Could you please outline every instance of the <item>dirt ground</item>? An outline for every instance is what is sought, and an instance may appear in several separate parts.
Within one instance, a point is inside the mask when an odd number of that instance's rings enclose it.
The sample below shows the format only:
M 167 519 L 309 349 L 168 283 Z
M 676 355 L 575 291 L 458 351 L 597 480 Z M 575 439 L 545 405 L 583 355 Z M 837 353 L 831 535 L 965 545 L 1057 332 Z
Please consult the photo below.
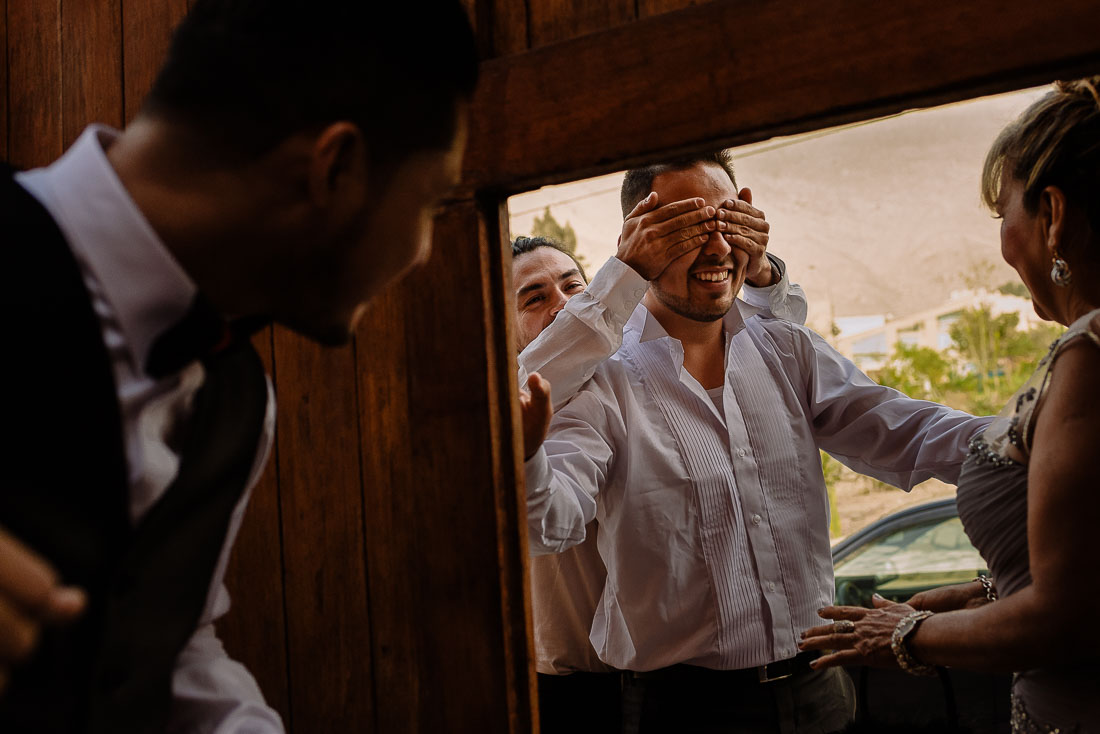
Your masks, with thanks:
M 915 487 L 908 493 L 843 468 L 843 475 L 836 488 L 836 502 L 841 522 L 841 534 L 832 538 L 834 543 L 869 524 L 887 515 L 904 508 L 935 500 L 953 496 L 956 487 L 934 480 L 929 480 Z

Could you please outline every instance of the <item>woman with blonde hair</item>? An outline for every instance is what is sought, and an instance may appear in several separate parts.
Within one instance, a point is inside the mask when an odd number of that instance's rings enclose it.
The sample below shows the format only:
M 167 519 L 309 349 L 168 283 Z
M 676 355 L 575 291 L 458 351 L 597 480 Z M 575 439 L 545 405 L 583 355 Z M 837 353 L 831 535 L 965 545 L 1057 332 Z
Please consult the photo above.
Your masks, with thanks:
M 1013 673 L 1012 720 L 1014 732 L 1100 732 L 1100 637 L 1095 622 L 1100 604 L 1100 584 L 1096 583 L 1100 554 L 1100 292 L 1100 76 L 1059 84 L 1000 133 L 987 156 L 982 181 L 983 200 L 1001 219 L 1002 257 L 1018 271 L 1040 316 L 1067 326 L 1031 377 L 988 428 L 973 440 L 958 484 L 957 505 L 966 531 L 989 565 L 991 577 L 925 592 L 900 605 L 875 597 L 873 609 L 833 606 L 819 612 L 833 623 L 804 631 L 803 649 L 828 651 L 814 666 L 859 665 L 897 667 L 914 674 L 934 674 L 936 666 Z

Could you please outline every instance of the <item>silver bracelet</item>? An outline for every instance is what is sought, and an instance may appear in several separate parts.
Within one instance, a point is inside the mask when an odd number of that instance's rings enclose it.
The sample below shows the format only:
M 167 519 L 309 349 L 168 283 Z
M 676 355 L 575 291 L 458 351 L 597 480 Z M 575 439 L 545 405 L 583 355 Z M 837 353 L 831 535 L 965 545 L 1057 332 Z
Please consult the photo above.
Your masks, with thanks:
M 906 637 L 915 631 L 920 622 L 934 614 L 930 611 L 914 611 L 901 619 L 896 625 L 891 637 L 891 648 L 901 670 L 914 675 L 923 676 L 935 676 L 937 672 L 934 666 L 922 663 L 915 659 L 907 648 L 905 643 Z
M 973 580 L 981 583 L 985 591 L 985 596 L 990 603 L 998 600 L 998 597 L 992 578 L 985 575 L 979 575 Z

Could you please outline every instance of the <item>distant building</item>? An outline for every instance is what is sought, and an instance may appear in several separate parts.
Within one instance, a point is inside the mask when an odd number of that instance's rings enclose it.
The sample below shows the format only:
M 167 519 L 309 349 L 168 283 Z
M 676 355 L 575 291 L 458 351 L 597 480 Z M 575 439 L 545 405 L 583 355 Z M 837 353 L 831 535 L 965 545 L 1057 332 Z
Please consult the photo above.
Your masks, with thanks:
M 953 291 L 948 300 L 935 307 L 900 318 L 895 318 L 891 315 L 872 315 L 836 318 L 836 324 L 840 331 L 835 344 L 838 350 L 866 372 L 882 368 L 898 342 L 908 345 L 922 346 L 942 351 L 951 347 L 950 327 L 958 318 L 961 311 L 988 306 L 994 315 L 1013 312 L 1019 315 L 1018 329 L 1029 330 L 1041 321 L 1034 312 L 1031 301 L 1017 296 L 982 290 Z

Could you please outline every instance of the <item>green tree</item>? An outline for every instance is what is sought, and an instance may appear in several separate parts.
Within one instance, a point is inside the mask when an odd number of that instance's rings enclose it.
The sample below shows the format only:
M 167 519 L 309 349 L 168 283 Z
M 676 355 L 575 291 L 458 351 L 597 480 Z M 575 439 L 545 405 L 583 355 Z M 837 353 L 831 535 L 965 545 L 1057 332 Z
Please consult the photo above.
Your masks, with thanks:
M 895 346 L 895 350 L 885 366 L 875 373 L 874 377 L 879 383 L 896 389 L 911 397 L 942 402 L 948 390 L 952 385 L 954 375 L 951 362 L 941 353 L 931 348 L 898 342 Z
M 561 244 L 571 254 L 576 254 L 577 238 L 574 230 L 568 222 L 563 225 L 556 220 L 547 206 L 542 217 L 535 216 L 532 226 L 532 235 L 551 238 Z
M 961 358 L 977 372 L 977 393 L 982 393 L 989 389 L 998 394 L 1001 390 L 1002 378 L 1013 376 L 1020 364 L 1029 361 L 1034 353 L 1034 337 L 1018 329 L 1019 315 L 1012 312 L 994 315 L 988 305 L 984 304 L 976 308 L 966 309 L 959 312 L 957 320 L 950 326 L 949 333 Z
M 1018 281 L 1010 281 L 1003 284 L 996 289 L 1000 293 L 1006 295 L 1011 295 L 1031 300 L 1031 296 L 1025 285 Z
M 898 343 L 884 367 L 871 375 L 879 383 L 896 389 L 912 397 L 936 401 L 975 414 L 998 413 L 1012 394 L 1034 370 L 1050 344 L 1063 330 L 1059 326 L 1043 324 L 1026 331 L 1018 331 L 1018 315 L 1013 313 L 994 316 L 988 306 L 959 312 L 949 331 L 955 343 L 953 351 L 941 351 Z
M 827 490 L 830 512 L 830 537 L 839 537 L 842 533 L 841 519 L 837 503 L 836 486 L 842 477 L 842 466 L 839 461 L 821 450 L 820 455 L 823 474 Z
M 568 221 L 563 225 L 556 220 L 547 206 L 542 217 L 536 216 L 533 221 L 531 235 L 546 237 L 556 241 L 580 263 L 582 268 L 588 270 L 588 264 L 585 258 L 576 252 L 577 244 L 577 235 Z

